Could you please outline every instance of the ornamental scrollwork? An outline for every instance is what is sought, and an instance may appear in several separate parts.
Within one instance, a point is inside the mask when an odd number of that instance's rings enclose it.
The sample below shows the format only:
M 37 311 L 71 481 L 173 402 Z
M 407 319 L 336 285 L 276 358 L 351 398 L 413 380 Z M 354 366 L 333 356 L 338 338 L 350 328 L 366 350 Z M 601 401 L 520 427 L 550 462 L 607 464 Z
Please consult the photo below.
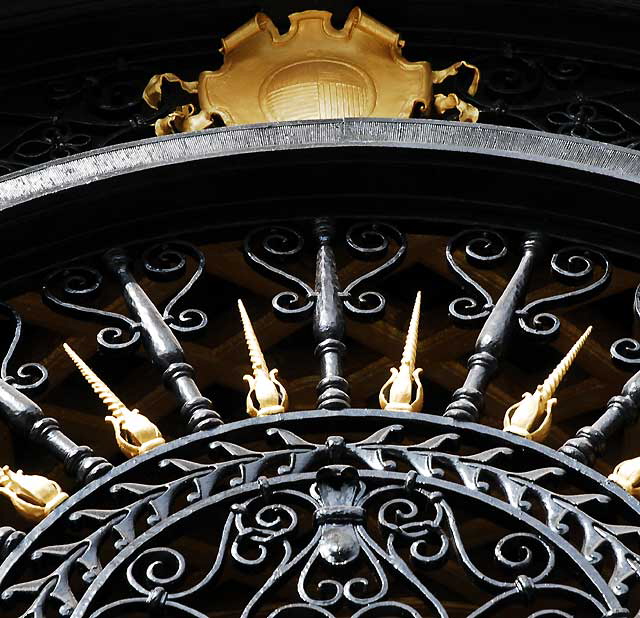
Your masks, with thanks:
M 48 379 L 48 372 L 43 364 L 32 362 L 23 364 L 18 367 L 12 375 L 10 365 L 14 355 L 22 337 L 22 319 L 19 313 L 12 307 L 4 303 L 0 302 L 0 313 L 7 315 L 13 324 L 13 335 L 8 348 L 2 360 L 0 367 L 0 378 L 13 386 L 18 390 L 27 391 L 38 393 L 46 387 Z
M 425 440 L 402 441 L 403 425 L 389 423 L 362 440 L 354 441 L 331 435 L 323 442 L 310 441 L 288 428 L 274 426 L 266 430 L 272 450 L 256 450 L 231 439 L 192 437 L 198 449 L 185 459 L 176 445 L 167 445 L 141 459 L 148 472 L 165 481 L 153 483 L 116 476 L 98 490 L 112 496 L 113 508 L 97 508 L 76 499 L 59 514 L 60 544 L 33 544 L 28 559 L 33 561 L 37 579 L 8 568 L 0 584 L 3 603 L 22 608 L 23 618 L 38 618 L 45 607 L 64 615 L 81 607 L 83 616 L 108 616 L 155 607 L 205 617 L 189 598 L 200 585 L 214 590 L 228 565 L 261 573 L 262 583 L 246 600 L 242 616 L 252 616 L 282 586 L 295 579 L 298 599 L 269 610 L 273 616 L 306 615 L 342 617 L 347 606 L 350 616 L 412 616 L 415 610 L 389 595 L 389 577 L 398 578 L 438 616 L 448 616 L 427 574 L 454 560 L 460 562 L 471 584 L 492 594 L 468 615 L 483 618 L 524 599 L 542 599 L 563 593 L 587 613 L 574 615 L 626 616 L 620 605 L 639 579 L 640 558 L 626 542 L 640 531 L 635 525 L 609 523 L 595 516 L 613 499 L 608 492 L 562 493 L 568 470 L 558 466 L 523 469 L 514 464 L 515 448 L 503 443 L 469 450 L 463 433 L 452 424 L 449 432 L 442 427 Z M 161 541 L 181 535 L 162 532 L 176 525 L 191 525 L 198 521 L 216 521 L 211 564 L 199 584 L 182 585 L 189 558 Z M 493 548 L 501 576 L 466 551 L 461 502 L 478 501 L 473 512 L 495 512 L 509 524 Z M 95 606 L 92 589 L 123 569 L 131 587 L 127 596 Z M 566 561 L 579 565 L 588 589 L 567 586 L 557 574 Z M 82 529 L 80 537 L 70 531 Z
M 518 311 L 519 324 L 524 333 L 539 337 L 550 337 L 556 335 L 560 328 L 560 320 L 556 315 L 549 313 L 548 309 L 559 306 L 565 306 L 578 301 L 590 298 L 602 291 L 609 284 L 611 277 L 611 267 L 608 258 L 601 252 L 587 247 L 575 246 L 562 249 L 553 254 L 550 264 L 552 274 L 563 283 L 577 287 L 564 292 L 554 294 L 532 301 Z
M 127 583 L 140 597 L 129 597 L 94 611 L 91 616 L 116 615 L 153 597 L 159 607 L 179 608 L 187 615 L 194 611 L 189 599 L 211 585 L 224 563 L 221 555 L 245 566 L 262 566 L 273 553 L 279 565 L 242 610 L 242 616 L 254 615 L 270 592 L 290 578 L 295 580 L 298 599 L 296 609 L 312 611 L 325 608 L 330 614 L 347 604 L 355 615 L 374 605 L 394 615 L 411 615 L 411 607 L 389 599 L 391 573 L 396 572 L 417 592 L 435 616 L 446 618 L 447 611 L 430 588 L 422 572 L 440 568 L 455 554 L 471 577 L 500 596 L 506 591 L 515 591 L 514 597 L 537 594 L 539 585 L 547 581 L 555 566 L 555 552 L 546 541 L 531 533 L 521 532 L 504 535 L 495 545 L 496 560 L 510 575 L 500 579 L 485 574 L 468 554 L 456 522 L 455 510 L 442 493 L 426 491 L 415 484 L 384 484 L 375 488 L 361 478 L 354 467 L 330 464 L 319 469 L 307 493 L 296 489 L 274 489 L 233 506 L 225 525 L 219 550 L 212 567 L 196 585 L 181 590 L 180 581 L 187 568 L 187 560 L 175 550 L 164 546 L 145 550 L 127 566 Z M 295 534 L 301 523 L 300 505 L 312 508 L 314 522 L 310 541 L 301 543 Z M 382 542 L 377 541 L 364 515 L 376 515 L 378 533 L 382 533 Z M 596 599 L 576 589 L 597 612 L 605 609 Z M 496 601 L 492 600 L 483 604 L 476 615 L 488 615 Z M 293 609 L 292 603 L 274 610 L 271 615 L 285 615 Z M 163 565 L 171 575 L 161 578 L 157 574 Z
M 458 246 L 464 246 L 465 255 L 468 262 L 474 265 L 485 268 L 498 264 L 504 260 L 508 252 L 506 241 L 502 235 L 488 230 L 468 230 L 455 235 L 448 243 L 446 249 L 446 260 L 452 271 L 457 275 L 465 289 L 469 290 L 471 296 L 460 297 L 452 301 L 449 306 L 449 313 L 453 319 L 463 323 L 476 321 L 488 317 L 494 307 L 494 302 L 490 293 L 478 282 L 467 273 L 453 256 Z
M 322 293 L 320 281 L 338 278 L 338 272 L 323 272 L 318 265 L 315 289 L 298 276 L 286 270 L 286 264 L 301 256 L 305 245 L 305 238 L 298 230 L 284 226 L 271 226 L 254 229 L 244 240 L 244 254 L 249 264 L 268 277 L 291 288 L 275 295 L 271 303 L 277 314 L 284 319 L 293 319 L 310 315 Z M 356 317 L 374 318 L 380 316 L 385 309 L 386 301 L 383 295 L 374 290 L 365 289 L 367 284 L 380 279 L 399 266 L 407 253 L 407 240 L 405 234 L 391 224 L 381 222 L 353 224 L 345 233 L 345 243 L 353 255 L 362 261 L 379 262 L 367 272 L 355 278 L 336 291 L 342 302 L 347 313 Z M 319 218 L 314 223 L 314 236 L 318 245 L 332 245 L 336 234 L 333 221 Z M 339 284 L 336 280 L 334 287 L 338 288 Z
M 606 288 L 611 281 L 611 266 L 609 258 L 598 250 L 584 246 L 568 246 L 553 252 L 549 262 L 551 275 L 559 282 L 570 287 L 565 291 L 544 296 L 525 304 L 523 294 L 527 290 L 531 267 L 526 268 L 521 260 L 521 268 L 516 270 L 505 288 L 501 298 L 511 297 L 518 326 L 524 334 L 541 339 L 553 338 L 560 331 L 561 321 L 551 310 L 591 298 Z M 455 235 L 449 242 L 446 249 L 446 257 L 448 265 L 470 295 L 453 300 L 449 307 L 449 313 L 453 319 L 462 324 L 469 324 L 487 319 L 499 304 L 476 276 L 467 272 L 455 257 L 457 250 L 463 247 L 466 260 L 469 264 L 478 268 L 494 267 L 501 263 L 508 254 L 507 242 L 499 233 L 488 230 L 466 230 Z M 536 251 L 535 260 L 539 261 L 544 253 L 541 241 L 540 246 Z M 524 246 L 526 255 L 526 240 Z
M 613 342 L 610 348 L 610 353 L 613 360 L 618 364 L 624 367 L 637 367 L 640 363 L 640 343 L 637 339 L 630 337 L 624 337 Z M 640 285 L 635 288 L 633 303 L 633 318 L 635 322 L 640 318 Z
M 178 241 L 172 241 L 153 246 L 146 250 L 143 256 L 143 264 L 146 271 L 150 276 L 159 280 L 169 280 L 184 276 L 187 269 L 188 255 L 194 260 L 196 267 L 193 273 L 184 285 L 166 305 L 162 315 L 165 322 L 171 329 L 180 333 L 193 333 L 206 328 L 208 321 L 206 314 L 201 310 L 194 308 L 183 309 L 177 313 L 176 307 L 184 297 L 188 294 L 201 278 L 205 267 L 205 258 L 202 252 L 192 244 Z
M 112 351 L 119 351 L 135 349 L 140 343 L 140 323 L 120 313 L 106 309 L 97 309 L 88 304 L 102 289 L 104 278 L 101 272 L 90 266 L 78 265 L 54 271 L 48 276 L 43 285 L 42 290 L 43 301 L 53 308 L 70 315 L 100 322 L 112 324 L 101 329 L 97 336 L 97 342 L 101 349 Z

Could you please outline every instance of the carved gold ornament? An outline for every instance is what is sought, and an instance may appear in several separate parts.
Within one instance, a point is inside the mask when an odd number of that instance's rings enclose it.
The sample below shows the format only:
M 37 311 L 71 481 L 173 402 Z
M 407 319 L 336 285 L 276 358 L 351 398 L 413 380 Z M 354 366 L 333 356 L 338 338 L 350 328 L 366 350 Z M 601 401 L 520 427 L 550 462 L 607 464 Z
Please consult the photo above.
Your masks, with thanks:
M 0 468 L 0 493 L 9 499 L 18 513 L 32 521 L 40 521 L 48 515 L 59 505 L 69 497 L 56 482 L 39 475 L 26 475 L 20 469 L 16 472 L 11 471 L 8 465 Z
M 286 412 L 288 405 L 288 396 L 284 387 L 277 378 L 278 368 L 269 371 L 249 317 L 241 300 L 237 300 L 251 362 L 253 375 L 244 375 L 243 379 L 249 383 L 249 391 L 246 398 L 247 412 L 250 416 L 262 416 Z
M 415 367 L 418 339 L 421 297 L 421 292 L 417 292 L 416 298 L 399 369 L 392 368 L 390 377 L 380 390 L 379 397 L 380 407 L 385 410 L 413 412 L 418 412 L 422 409 L 423 401 L 423 389 L 420 376 L 423 369 Z
M 524 393 L 522 400 L 509 408 L 504 416 L 504 430 L 537 442 L 544 442 L 550 430 L 552 422 L 552 408 L 557 403 L 557 399 L 552 397 L 592 330 L 590 325 L 558 365 L 544 382 L 543 384 L 538 386 L 534 393 Z
M 478 110 L 455 95 L 433 95 L 433 84 L 439 84 L 465 66 L 475 73 L 467 92 L 474 96 L 478 86 L 480 70 L 462 60 L 441 71 L 433 71 L 429 62 L 409 62 L 402 55 L 403 42 L 397 33 L 365 14 L 358 8 L 353 8 L 342 30 L 336 30 L 331 24 L 331 12 L 311 10 L 290 15 L 290 30 L 282 36 L 268 16 L 261 13 L 222 40 L 223 65 L 218 71 L 201 71 L 198 81 L 186 82 L 171 72 L 153 76 L 144 91 L 143 99 L 156 110 L 161 100 L 163 81 L 176 82 L 188 93 L 198 94 L 200 112 L 192 104 L 184 105 L 155 123 L 156 135 L 201 130 L 210 127 L 218 120 L 228 126 L 273 121 L 354 117 L 427 117 L 434 109 L 437 114 L 456 108 L 461 121 L 477 122 Z
M 613 481 L 634 497 L 640 499 L 640 457 L 636 457 L 622 462 L 617 465 L 612 473 L 608 478 Z
M 164 439 L 158 428 L 145 416 L 136 409 L 132 410 L 128 409 L 106 385 L 72 349 L 66 343 L 62 346 L 95 392 L 107 407 L 111 414 L 104 419 L 112 424 L 118 446 L 123 454 L 130 458 L 143 454 L 165 443 Z

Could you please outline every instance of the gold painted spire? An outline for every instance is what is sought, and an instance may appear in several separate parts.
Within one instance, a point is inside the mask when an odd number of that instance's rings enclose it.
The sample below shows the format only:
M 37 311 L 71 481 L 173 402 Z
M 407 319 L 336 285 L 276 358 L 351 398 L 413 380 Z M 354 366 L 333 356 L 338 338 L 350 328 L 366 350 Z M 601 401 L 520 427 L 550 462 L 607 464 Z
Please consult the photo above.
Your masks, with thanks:
M 416 298 L 399 369 L 392 368 L 390 377 L 380 390 L 379 399 L 381 408 L 386 410 L 418 412 L 422 409 L 423 401 L 423 389 L 420 377 L 421 369 L 415 369 L 418 339 L 421 298 L 421 292 L 417 292 Z
M 107 406 L 109 413 L 116 414 L 122 410 L 127 409 L 124 404 L 109 388 L 90 368 L 77 354 L 68 344 L 64 343 L 63 347 L 66 352 L 94 391 L 104 403 Z
M 62 346 L 93 390 L 100 398 L 107 407 L 111 414 L 105 417 L 106 421 L 111 423 L 114 429 L 116 441 L 121 451 L 129 458 L 145 453 L 165 443 L 165 441 L 157 427 L 145 416 L 139 413 L 138 409 L 130 410 L 72 349 L 67 343 Z
M 15 510 L 27 519 L 38 522 L 51 513 L 55 508 L 69 497 L 61 488 L 59 484 L 45 477 L 37 475 L 26 475 L 20 470 L 13 472 L 7 465 L 0 469 L 0 493 L 8 498 L 14 506 Z
M 557 403 L 557 399 L 552 397 L 567 372 L 592 331 L 592 327 L 590 325 L 585 332 L 576 342 L 558 365 L 543 383 L 539 385 L 534 393 L 523 393 L 523 399 L 509 408 L 504 416 L 504 429 L 519 436 L 538 442 L 544 441 L 550 431 L 552 419 L 552 408 Z
M 238 299 L 238 306 L 240 313 L 246 341 L 249 352 L 253 375 L 244 375 L 243 379 L 249 383 L 249 391 L 247 395 L 247 413 L 252 416 L 263 416 L 285 412 L 288 406 L 288 396 L 283 386 L 277 378 L 278 370 L 274 369 L 269 372 L 261 349 L 250 320 L 242 301 Z

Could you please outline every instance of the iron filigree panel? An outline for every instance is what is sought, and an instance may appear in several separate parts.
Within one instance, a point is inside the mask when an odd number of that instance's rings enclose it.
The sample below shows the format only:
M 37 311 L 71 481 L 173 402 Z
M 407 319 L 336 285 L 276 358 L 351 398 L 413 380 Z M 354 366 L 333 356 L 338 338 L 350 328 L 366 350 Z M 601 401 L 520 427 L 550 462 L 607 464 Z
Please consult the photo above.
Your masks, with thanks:
M 72 497 L 28 536 L 6 561 L 1 572 L 2 605 L 9 615 L 38 618 L 54 614 L 92 617 L 142 615 L 212 616 L 225 611 L 238 616 L 410 617 L 423 616 L 576 616 L 629 616 L 637 610 L 640 558 L 637 545 L 640 519 L 633 499 L 591 470 L 547 448 L 486 428 L 441 417 L 363 410 L 294 413 L 236 423 L 174 441 L 146 455 L 127 462 Z M 467 586 L 476 591 L 472 599 L 459 592 Z

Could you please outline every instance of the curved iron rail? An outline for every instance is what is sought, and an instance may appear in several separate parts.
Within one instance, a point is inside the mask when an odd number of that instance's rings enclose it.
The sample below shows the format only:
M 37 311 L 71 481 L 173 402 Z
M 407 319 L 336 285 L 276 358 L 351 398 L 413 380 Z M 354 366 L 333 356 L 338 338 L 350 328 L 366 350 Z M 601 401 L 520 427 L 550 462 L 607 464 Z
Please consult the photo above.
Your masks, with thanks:
M 508 127 L 432 120 L 373 119 L 357 118 L 353 119 L 298 121 L 222 128 L 141 140 L 63 158 L 2 177 L 0 181 L 0 208 L 6 208 L 50 194 L 129 173 L 205 159 L 270 151 L 275 147 L 283 149 L 299 149 L 358 146 L 425 149 L 446 152 L 474 153 L 544 163 L 612 177 L 636 184 L 640 183 L 640 152 L 576 137 Z

